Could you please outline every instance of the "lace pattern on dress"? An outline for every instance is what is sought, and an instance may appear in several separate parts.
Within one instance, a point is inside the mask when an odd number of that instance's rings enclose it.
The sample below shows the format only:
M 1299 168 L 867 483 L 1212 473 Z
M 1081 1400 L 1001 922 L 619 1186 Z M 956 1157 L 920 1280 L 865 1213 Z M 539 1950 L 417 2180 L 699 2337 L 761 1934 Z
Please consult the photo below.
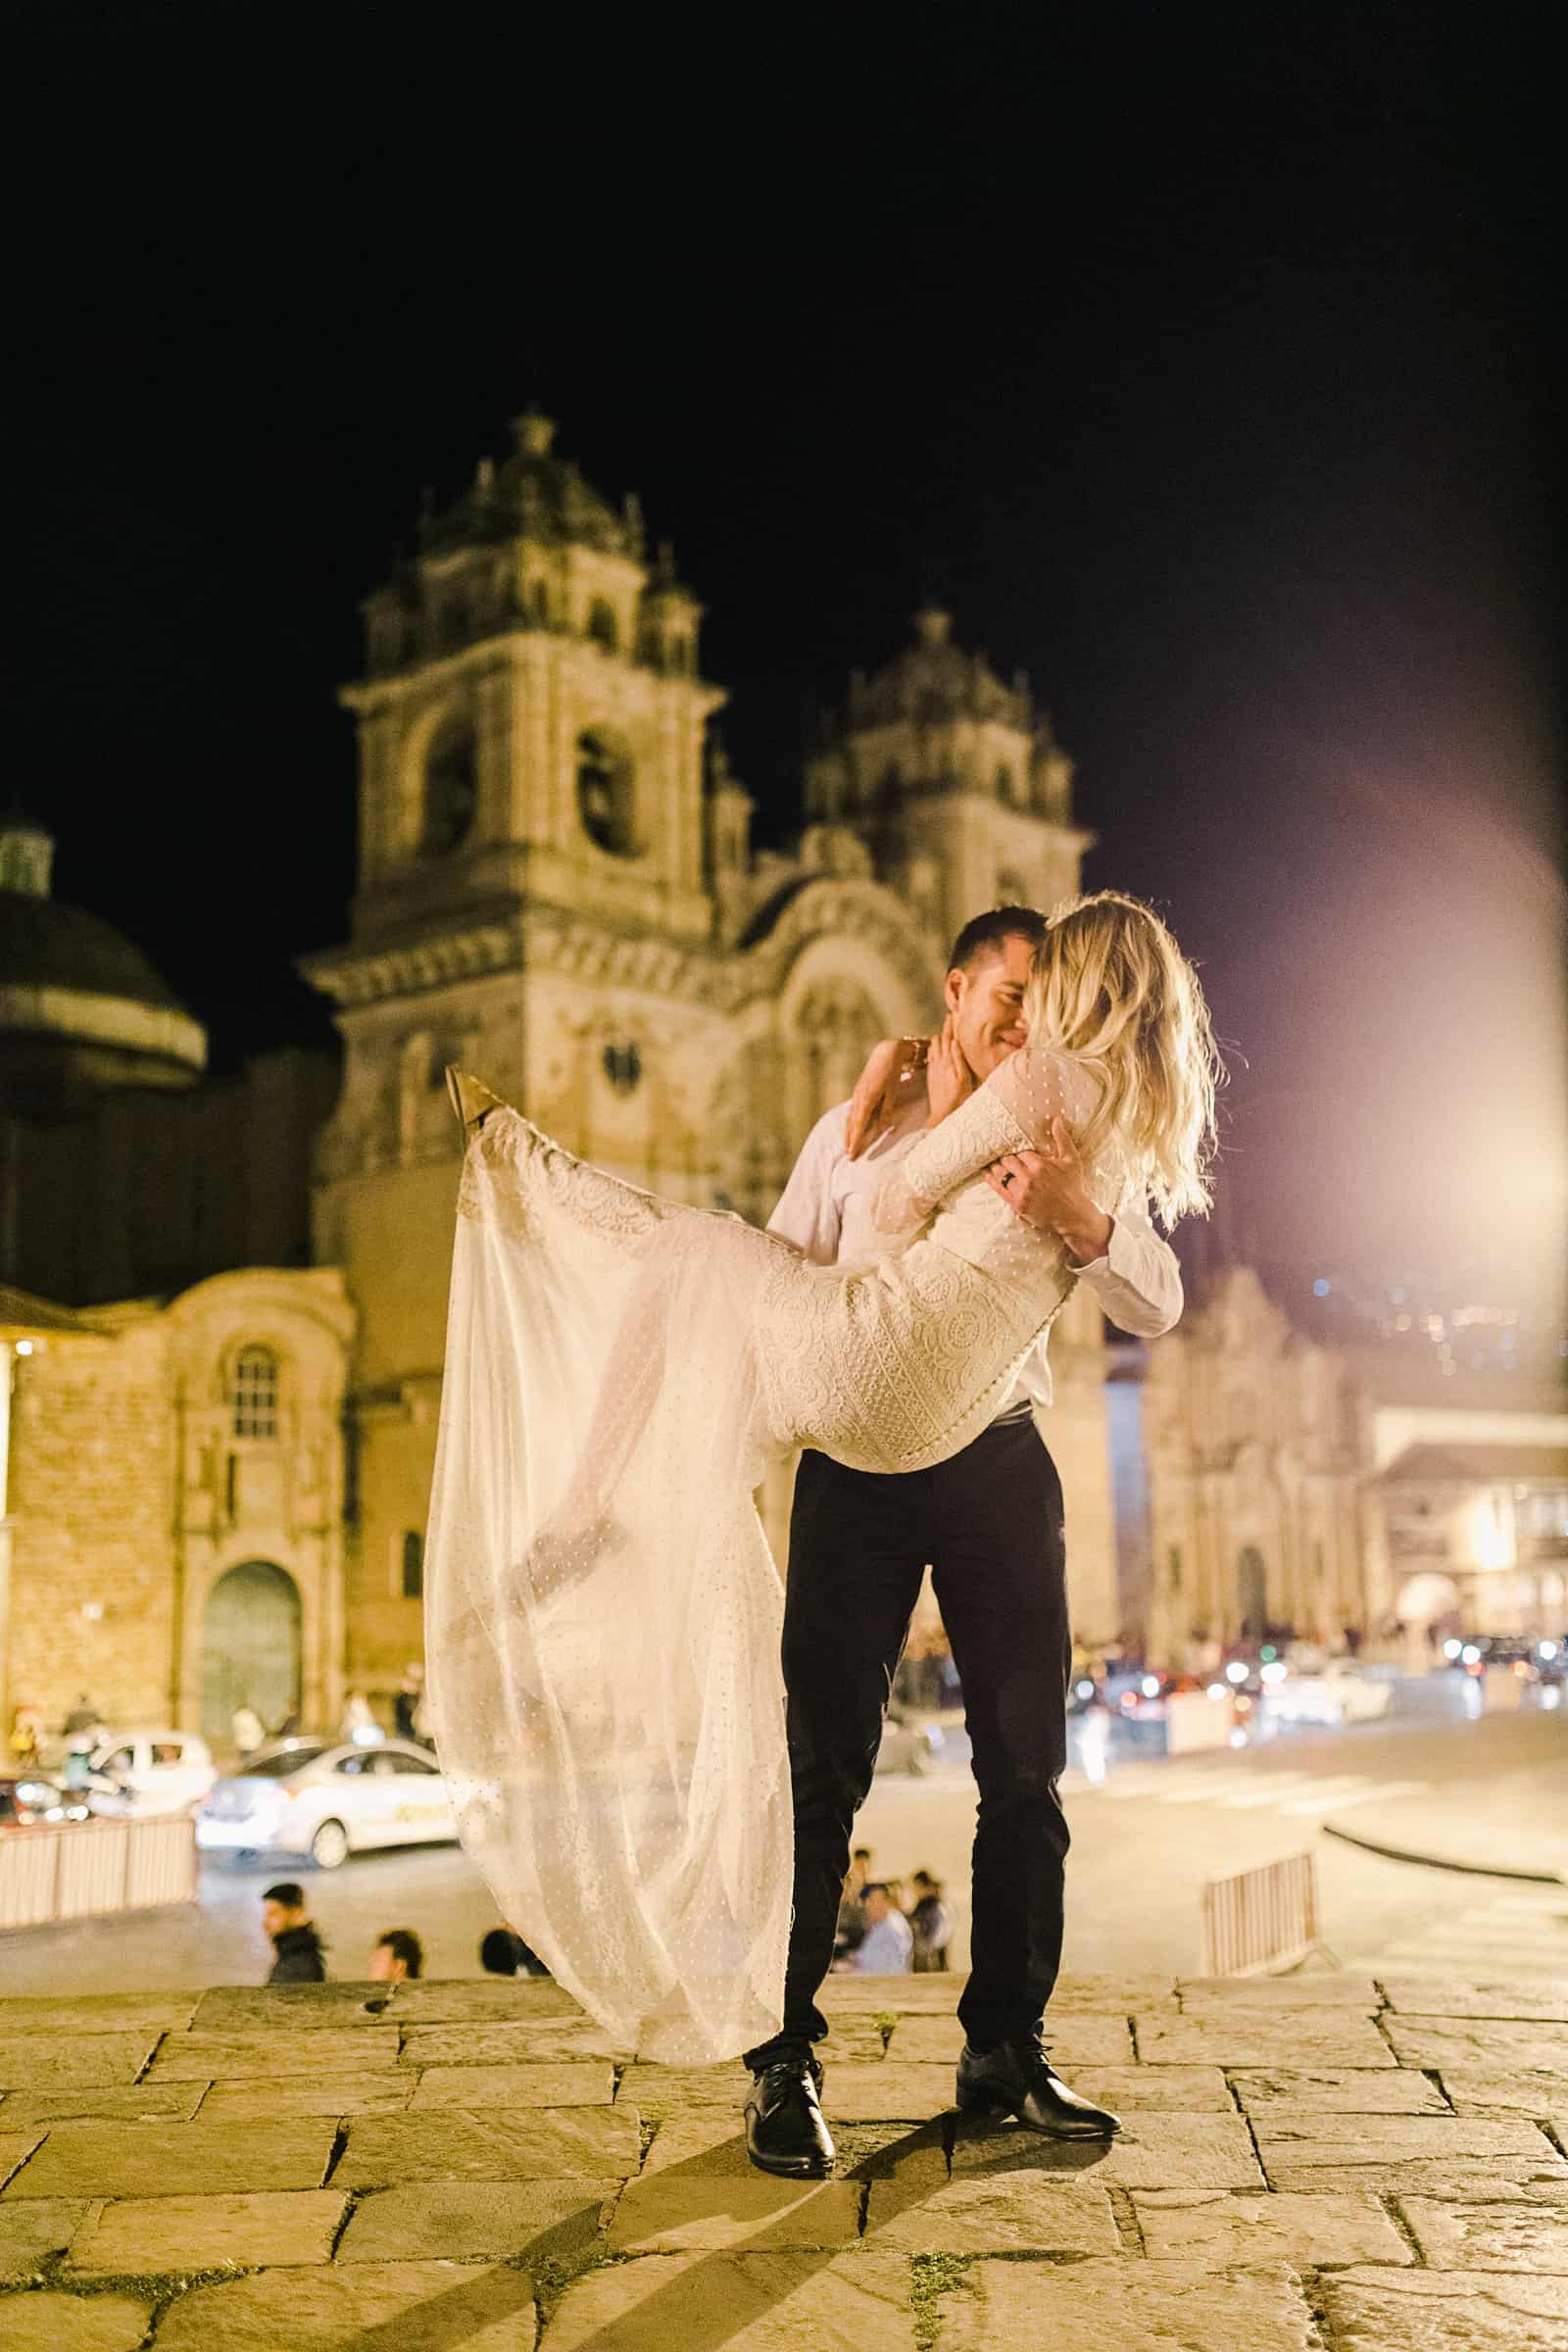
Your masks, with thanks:
M 608 1175 L 564 1150 L 514 1109 L 503 1105 L 488 1112 L 466 1148 L 458 1198 L 459 1216 L 493 1224 L 515 1241 L 536 1237 L 545 1205 L 557 1206 L 575 1223 L 606 1241 L 636 1246 L 675 1219 L 703 1219 L 706 1212 L 662 1199 Z
M 872 1200 L 872 1217 L 879 1233 L 905 1239 L 916 1233 L 928 1220 L 937 1203 L 970 1176 L 1006 1152 L 1027 1148 L 1030 1140 L 1002 1097 L 982 1088 L 945 1121 L 927 1133 L 889 1169 Z

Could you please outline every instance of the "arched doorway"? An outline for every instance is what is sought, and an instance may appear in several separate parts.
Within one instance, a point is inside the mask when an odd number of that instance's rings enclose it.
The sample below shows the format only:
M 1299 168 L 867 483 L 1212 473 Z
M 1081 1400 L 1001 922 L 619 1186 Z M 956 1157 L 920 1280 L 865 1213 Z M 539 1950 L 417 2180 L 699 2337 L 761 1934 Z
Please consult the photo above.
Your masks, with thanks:
M 202 1660 L 202 1731 L 209 1740 L 227 1742 L 234 1709 L 248 1703 L 270 1731 L 300 1706 L 302 1604 L 296 1583 L 286 1571 L 270 1562 L 254 1559 L 229 1569 L 218 1580 L 209 1596 L 203 1628 Z
M 1268 1621 L 1267 1579 L 1263 1556 L 1255 1545 L 1247 1545 L 1239 1552 L 1237 1572 L 1238 1612 L 1241 1632 L 1245 1637 L 1261 1638 Z

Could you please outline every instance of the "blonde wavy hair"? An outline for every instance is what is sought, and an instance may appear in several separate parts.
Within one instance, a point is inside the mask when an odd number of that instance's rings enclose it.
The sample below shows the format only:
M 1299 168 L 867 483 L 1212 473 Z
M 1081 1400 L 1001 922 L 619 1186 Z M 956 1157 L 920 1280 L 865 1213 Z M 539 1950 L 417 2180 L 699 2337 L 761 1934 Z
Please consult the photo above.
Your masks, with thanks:
M 1101 1101 L 1076 1141 L 1085 1162 L 1110 1161 L 1147 1192 L 1167 1229 L 1183 1214 L 1203 1213 L 1210 1204 L 1209 1170 L 1215 1146 L 1214 1097 L 1225 1076 L 1200 983 L 1164 923 L 1150 906 L 1119 892 L 1102 891 L 1067 902 L 1052 911 L 1044 940 L 1036 947 L 1023 1004 L 1031 1043 L 1057 1051 L 1101 1078 Z

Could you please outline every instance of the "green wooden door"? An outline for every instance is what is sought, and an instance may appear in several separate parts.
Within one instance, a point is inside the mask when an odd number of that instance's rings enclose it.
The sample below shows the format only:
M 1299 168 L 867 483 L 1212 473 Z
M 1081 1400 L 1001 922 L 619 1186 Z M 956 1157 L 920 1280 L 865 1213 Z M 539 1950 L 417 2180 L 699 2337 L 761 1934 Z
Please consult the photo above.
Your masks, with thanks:
M 286 1571 L 271 1563 L 256 1559 L 234 1567 L 219 1579 L 209 1598 L 203 1635 L 202 1729 L 208 1740 L 227 1743 L 234 1710 L 243 1703 L 252 1707 L 270 1732 L 299 1707 L 301 1673 L 301 1604 L 297 1587 Z

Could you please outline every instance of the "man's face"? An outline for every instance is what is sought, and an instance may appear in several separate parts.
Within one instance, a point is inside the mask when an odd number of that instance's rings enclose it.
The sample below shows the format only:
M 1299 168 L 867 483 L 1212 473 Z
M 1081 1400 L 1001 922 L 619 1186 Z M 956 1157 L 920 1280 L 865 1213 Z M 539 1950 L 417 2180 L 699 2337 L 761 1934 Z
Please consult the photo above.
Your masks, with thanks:
M 868 1923 L 874 1926 L 888 1917 L 891 1906 L 885 1889 L 878 1887 L 867 1894 L 864 1907 Z
M 405 1960 L 386 1945 L 377 1945 L 372 1954 L 368 1971 L 370 1982 L 398 1983 L 406 1980 L 407 1969 Z
M 1013 934 L 970 967 L 950 971 L 944 992 L 961 1053 L 976 1079 L 983 1082 L 999 1064 L 1027 1041 L 1027 1026 L 1022 1013 L 1022 1002 L 1034 951 L 1030 940 Z
M 274 1938 L 286 1931 L 303 1923 L 306 1917 L 305 1910 L 289 1906 L 269 1899 L 263 1902 L 262 1915 L 265 1931 L 270 1937 Z

